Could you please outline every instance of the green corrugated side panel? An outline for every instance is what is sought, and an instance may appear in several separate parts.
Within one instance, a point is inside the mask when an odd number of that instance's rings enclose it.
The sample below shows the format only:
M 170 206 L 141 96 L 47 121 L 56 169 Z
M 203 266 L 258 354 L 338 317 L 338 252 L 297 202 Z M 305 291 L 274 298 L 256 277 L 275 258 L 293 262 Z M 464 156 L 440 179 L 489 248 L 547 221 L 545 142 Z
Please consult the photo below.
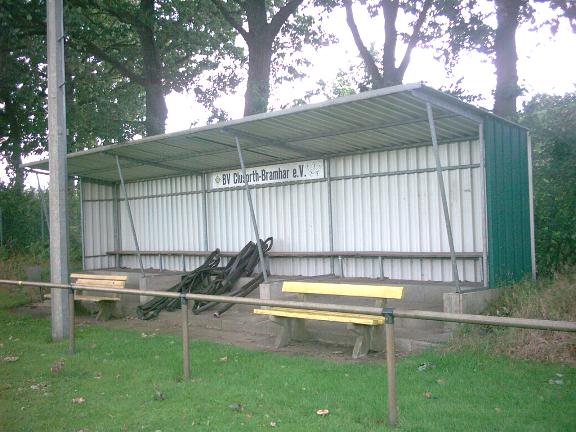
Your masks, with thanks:
M 489 284 L 492 288 L 506 283 L 520 280 L 531 273 L 531 254 L 528 163 L 527 144 L 527 131 L 499 119 L 488 117 L 484 121 L 487 217 Z

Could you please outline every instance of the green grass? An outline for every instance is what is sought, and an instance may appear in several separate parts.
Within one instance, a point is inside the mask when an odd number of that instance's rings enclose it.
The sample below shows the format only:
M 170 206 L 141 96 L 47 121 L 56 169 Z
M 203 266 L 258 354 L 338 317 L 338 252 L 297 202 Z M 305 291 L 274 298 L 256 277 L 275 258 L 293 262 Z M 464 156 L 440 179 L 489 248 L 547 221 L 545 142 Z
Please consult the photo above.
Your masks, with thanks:
M 0 310 L 0 358 L 19 356 L 15 362 L 0 361 L 0 431 L 7 431 L 202 431 L 248 431 L 273 429 L 291 431 L 386 431 L 386 371 L 383 363 L 340 363 L 272 353 L 254 352 L 223 345 L 201 342 L 191 343 L 192 380 L 187 383 L 181 381 L 181 345 L 178 337 L 166 335 L 144 337 L 138 332 L 113 330 L 92 326 L 77 326 L 77 354 L 68 356 L 66 343 L 51 343 L 49 322 Z M 536 363 L 468 352 L 446 353 L 429 352 L 400 359 L 397 365 L 399 430 L 414 431 L 545 431 L 576 431 L 576 369 L 561 365 Z M 49 367 L 61 358 L 65 364 L 60 372 L 54 374 Z M 320 408 L 330 409 L 330 415 L 322 418 L 315 413 Z M 71 400 L 82 396 L 86 403 L 74 404 Z M 427 363 L 432 366 L 418 372 L 421 363 Z M 242 410 L 230 409 L 231 404 L 241 404 Z M 161 392 L 165 400 L 158 400 L 157 392 Z M 548 384 L 551 379 L 563 384 Z

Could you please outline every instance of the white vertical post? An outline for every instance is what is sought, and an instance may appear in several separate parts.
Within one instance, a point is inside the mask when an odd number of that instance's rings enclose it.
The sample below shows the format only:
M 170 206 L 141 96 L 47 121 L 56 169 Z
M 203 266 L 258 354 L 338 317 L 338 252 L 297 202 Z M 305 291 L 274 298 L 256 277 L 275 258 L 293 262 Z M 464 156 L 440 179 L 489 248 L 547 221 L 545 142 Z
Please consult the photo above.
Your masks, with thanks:
M 67 151 L 66 136 L 65 92 L 64 59 L 63 0 L 47 0 L 47 14 L 48 106 L 48 129 L 50 184 L 50 200 L 49 204 L 50 218 L 50 265 L 51 283 L 69 284 L 68 259 L 67 185 L 67 178 L 66 155 Z M 71 321 L 69 303 L 69 297 L 74 293 L 59 289 L 52 289 L 51 298 L 51 332 L 53 340 L 62 340 L 68 335 L 71 327 Z
M 86 270 L 86 261 L 85 240 L 84 217 L 84 200 L 83 187 L 83 183 L 81 178 L 79 178 L 78 181 L 80 208 L 80 232 L 81 240 L 82 262 L 82 271 Z
M 530 239 L 531 259 L 532 275 L 532 279 L 536 280 L 537 270 L 536 264 L 535 241 L 534 209 L 533 193 L 534 195 L 533 186 L 533 177 L 532 154 L 532 149 L 531 136 L 528 132 L 527 141 L 527 148 L 528 170 L 529 192 L 529 206 L 530 228 Z
M 328 211 L 328 219 L 329 241 L 329 249 L 332 254 L 334 251 L 334 241 L 333 218 L 332 189 L 331 172 L 331 159 L 326 159 L 324 163 L 327 175 L 327 189 Z M 330 274 L 335 275 L 334 256 L 330 256 Z

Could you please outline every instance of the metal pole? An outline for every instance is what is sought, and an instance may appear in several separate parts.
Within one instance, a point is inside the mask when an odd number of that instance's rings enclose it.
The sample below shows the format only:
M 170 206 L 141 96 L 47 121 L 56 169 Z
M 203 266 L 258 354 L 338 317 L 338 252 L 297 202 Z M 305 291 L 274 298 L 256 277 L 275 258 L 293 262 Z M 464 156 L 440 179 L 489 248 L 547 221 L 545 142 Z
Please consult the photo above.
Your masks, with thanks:
M 268 281 L 268 277 L 267 275 L 268 271 L 263 252 L 259 233 L 253 205 L 252 198 L 244 162 L 241 148 L 239 140 L 237 136 L 234 136 L 235 139 L 241 167 L 244 178 L 245 188 L 245 192 L 246 198 L 249 204 L 250 212 L 254 233 L 256 237 L 256 242 L 263 275 L 264 282 L 267 283 Z
M 332 185 L 331 176 L 330 159 L 325 160 L 327 175 L 327 187 L 328 209 L 328 219 L 329 241 L 329 249 L 332 254 L 334 251 L 334 234 L 333 229 L 332 194 Z M 330 256 L 330 272 L 333 276 L 335 272 L 334 256 Z
M 202 203 L 203 219 L 204 241 L 204 247 L 205 251 L 209 251 L 208 230 L 207 202 L 207 185 L 206 174 L 202 174 Z
M 530 228 L 530 242 L 532 275 L 532 279 L 535 280 L 537 275 L 536 259 L 535 248 L 535 237 L 534 214 L 534 203 L 533 180 L 532 148 L 531 137 L 530 132 L 527 135 L 527 148 L 528 170 L 529 192 L 529 206 Z
M 486 172 L 485 146 L 484 133 L 484 124 L 480 122 L 479 129 L 480 155 L 481 190 L 482 220 L 482 271 L 483 285 L 486 289 L 489 287 L 489 275 L 488 252 L 487 213 Z
M 435 159 L 437 176 L 441 197 L 445 222 L 448 238 L 451 260 L 453 281 L 458 294 L 460 291 L 460 284 L 454 246 L 452 229 L 445 188 L 439 154 L 439 150 L 433 116 L 432 108 L 430 103 L 426 103 L 426 107 L 432 141 Z
M 190 377 L 190 371 L 189 348 L 189 339 L 188 316 L 189 318 L 188 309 L 188 301 L 185 297 L 181 297 L 181 304 L 182 326 L 182 336 L 183 358 L 183 377 L 184 381 L 188 381 Z
M 82 270 L 86 270 L 85 236 L 84 221 L 84 210 L 83 187 L 83 183 L 81 178 L 78 181 L 80 208 L 80 229 L 81 241 L 82 263 Z
M 122 249 L 121 242 L 120 207 L 120 194 L 118 184 L 112 186 L 113 201 L 112 203 L 113 221 L 114 239 L 115 261 L 114 266 L 119 269 L 122 265 L 121 258 L 119 251 Z
M 397 425 L 397 413 L 396 390 L 395 350 L 394 337 L 394 316 L 392 311 L 384 313 L 385 319 L 386 354 L 387 366 L 387 375 L 388 397 L 388 424 L 393 427 Z
M 51 281 L 55 283 L 67 283 L 69 278 L 68 263 L 67 174 L 66 157 L 67 150 L 66 132 L 64 57 L 63 0 L 48 0 L 47 7 L 48 113 L 49 168 L 50 174 L 50 267 Z M 60 340 L 65 337 L 71 324 L 68 303 L 68 292 L 61 290 L 53 290 L 51 297 L 51 331 L 53 340 Z
M 428 311 L 394 309 L 392 313 L 397 318 L 403 318 L 488 325 L 568 332 L 576 332 L 576 322 L 489 316 Z M 381 316 L 388 311 L 380 307 L 354 306 L 312 302 L 288 301 L 243 297 L 200 294 L 182 294 L 177 292 L 163 291 L 146 291 L 147 296 L 171 298 L 179 298 L 184 297 L 189 300 L 208 302 L 279 307 L 298 309 L 363 314 Z M 0 284 L 43 287 L 53 288 L 63 290 L 88 290 L 105 293 L 116 293 L 142 296 L 142 291 L 138 289 L 97 287 L 43 282 L 14 280 L 0 280 Z
M 39 176 L 36 172 L 36 176 L 38 188 L 38 193 L 40 204 L 40 214 L 41 236 L 41 240 L 43 244 L 45 239 L 44 224 L 45 214 L 44 210 L 42 192 L 39 180 Z
M 121 167 L 120 165 L 119 158 L 116 154 L 116 160 L 117 168 L 119 176 L 121 183 L 121 185 L 124 195 L 125 202 L 127 209 L 130 223 L 133 237 L 137 253 L 139 264 L 140 270 L 143 277 L 145 276 L 139 245 L 135 228 L 132 215 L 131 208 L 129 202 L 126 188 L 122 173 Z
M 68 305 L 70 320 L 70 324 L 68 329 L 69 351 L 70 354 L 74 354 L 75 350 L 75 328 L 74 324 L 75 322 L 74 299 L 74 290 L 69 288 L 68 293 Z

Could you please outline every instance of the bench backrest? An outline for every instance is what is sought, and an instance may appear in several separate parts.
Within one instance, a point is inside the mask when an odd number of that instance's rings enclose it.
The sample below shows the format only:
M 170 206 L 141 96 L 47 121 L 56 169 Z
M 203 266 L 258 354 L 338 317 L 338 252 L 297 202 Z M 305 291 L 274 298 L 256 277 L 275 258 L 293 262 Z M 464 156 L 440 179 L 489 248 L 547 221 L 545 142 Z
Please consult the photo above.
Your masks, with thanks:
M 128 277 L 124 275 L 107 275 L 85 274 L 74 273 L 70 275 L 72 285 L 83 286 L 103 287 L 116 288 L 124 288 Z
M 377 298 L 382 299 L 401 299 L 403 295 L 403 287 L 397 286 L 373 285 L 351 284 L 328 283 L 312 282 L 284 281 L 282 288 L 283 292 L 303 294 L 316 294 L 361 297 Z

